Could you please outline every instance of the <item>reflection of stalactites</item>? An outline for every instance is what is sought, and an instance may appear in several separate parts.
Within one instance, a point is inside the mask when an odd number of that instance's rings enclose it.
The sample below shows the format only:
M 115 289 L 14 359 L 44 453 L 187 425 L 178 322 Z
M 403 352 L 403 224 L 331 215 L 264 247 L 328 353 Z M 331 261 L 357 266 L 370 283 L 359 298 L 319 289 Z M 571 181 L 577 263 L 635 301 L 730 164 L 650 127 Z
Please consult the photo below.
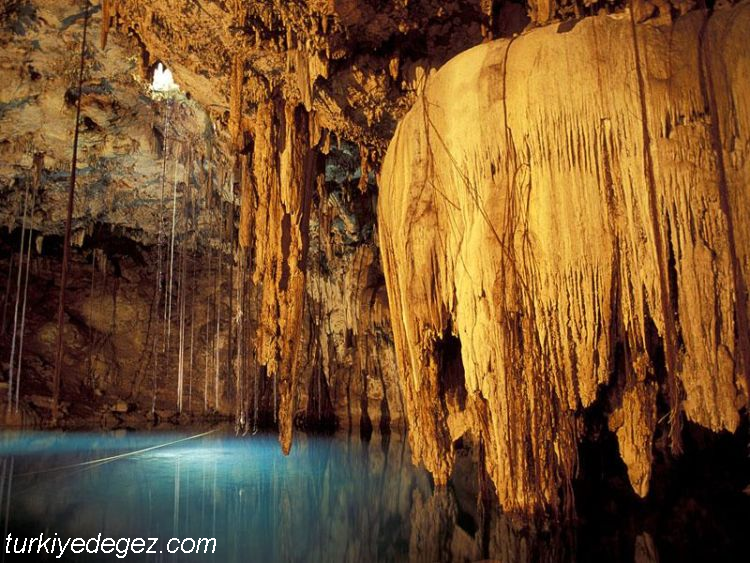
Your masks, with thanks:
M 181 460 L 179 454 L 176 458 L 176 462 L 174 484 L 174 495 L 173 518 L 173 533 L 176 538 L 179 532 L 180 512 L 180 496 L 181 474 Z
M 410 517 L 412 528 L 409 549 L 409 559 L 415 561 L 445 561 L 445 554 L 450 554 L 453 535 L 455 529 L 458 509 L 453 494 L 446 487 L 437 487 L 429 498 L 425 499 L 421 491 L 415 491 L 412 498 L 413 502 Z
M 659 563 L 659 555 L 654 541 L 648 532 L 644 532 L 637 536 L 635 540 L 634 553 L 635 551 L 634 559 L 635 563 Z

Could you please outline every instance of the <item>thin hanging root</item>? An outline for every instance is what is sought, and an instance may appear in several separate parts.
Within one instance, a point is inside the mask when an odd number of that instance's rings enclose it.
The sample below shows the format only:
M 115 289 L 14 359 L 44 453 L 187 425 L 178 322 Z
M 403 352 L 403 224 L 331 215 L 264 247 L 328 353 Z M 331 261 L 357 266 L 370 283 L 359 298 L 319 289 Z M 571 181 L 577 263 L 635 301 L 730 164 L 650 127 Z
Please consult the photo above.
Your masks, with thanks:
M 59 415 L 59 401 L 63 352 L 64 309 L 70 251 L 72 217 L 73 213 L 77 165 L 78 145 L 80 130 L 80 124 L 81 104 L 87 42 L 87 36 L 90 13 L 88 0 L 84 0 L 84 19 L 77 92 L 76 113 L 70 181 L 68 195 L 62 267 L 60 288 L 57 317 L 57 326 L 56 351 L 54 369 L 53 384 L 52 419 L 55 425 Z
M 164 131 L 163 137 L 164 141 L 161 180 L 161 186 L 159 208 L 159 229 L 157 243 L 157 274 L 155 282 L 154 303 L 155 312 L 158 313 L 161 294 L 162 278 L 163 256 L 164 214 L 164 197 L 166 181 L 168 150 L 168 139 L 169 115 L 171 108 L 171 102 L 168 102 L 165 112 Z M 152 375 L 152 403 L 151 412 L 152 416 L 155 414 L 158 388 L 159 352 L 157 349 L 157 332 L 155 329 L 152 344 L 152 353 L 154 360 L 154 367 Z
M 93 318 L 95 281 L 96 265 L 97 264 L 96 257 L 96 248 L 92 252 L 92 262 L 91 279 L 89 301 L 89 314 L 88 349 L 88 356 L 87 375 L 92 389 L 94 388 L 95 384 L 93 373 L 93 329 L 91 319 Z
M 186 291 L 185 284 L 186 262 L 187 253 L 184 240 L 180 245 L 180 274 L 178 294 L 179 318 L 179 339 L 178 362 L 178 388 L 177 392 L 178 404 L 178 411 L 182 414 L 184 401 L 184 380 L 185 348 L 185 329 Z M 185 190 L 189 182 L 188 171 L 190 167 L 190 158 L 188 158 L 185 168 Z M 187 198 L 183 197 L 183 218 L 187 217 L 186 204 L 187 206 Z M 175 224 L 173 221 L 173 246 L 174 244 L 174 238 Z M 176 199 L 174 203 L 176 210 Z
M 247 429 L 246 418 L 245 390 L 245 370 L 246 364 L 245 360 L 246 356 L 244 352 L 245 324 L 244 304 L 246 296 L 245 291 L 246 286 L 245 281 L 245 268 L 244 251 L 240 250 L 239 253 L 240 264 L 239 262 L 238 305 L 238 341 L 237 350 L 238 372 L 238 398 L 240 413 L 240 425 L 246 433 Z
M 181 314 L 182 312 L 182 292 L 183 288 L 182 283 L 178 283 L 178 318 L 179 322 L 178 327 L 178 350 L 177 373 L 177 387 L 176 391 L 177 403 L 177 409 L 180 414 L 182 411 L 182 389 L 183 368 L 182 357 L 183 345 L 182 338 L 183 334 L 182 329 L 182 325 L 183 319 Z M 180 260 L 181 265 L 182 260 Z
M 14 259 L 12 252 L 8 259 L 8 274 L 6 282 L 6 287 L 3 305 L 2 327 L 1 325 L 0 330 L 0 335 L 5 335 L 7 327 L 7 313 L 8 303 L 10 299 L 10 294 L 12 283 Z
M 322 359 L 320 353 L 320 344 L 318 343 L 315 349 L 315 352 L 317 357 L 317 361 L 322 362 L 318 369 L 317 386 L 317 407 L 318 421 L 320 425 L 322 418 L 322 380 L 323 376 Z
M 24 282 L 22 310 L 18 356 L 18 365 L 16 374 L 15 397 L 15 402 L 14 409 L 17 414 L 19 410 L 20 386 L 21 377 L 23 362 L 23 354 L 28 291 L 30 268 L 33 226 L 30 226 L 28 234 L 25 277 Z M 35 157 L 35 167 L 36 165 L 34 184 L 34 189 L 32 197 L 31 211 L 29 216 L 32 222 L 36 205 L 36 199 L 39 186 L 39 179 L 41 175 L 39 159 L 37 154 Z
M 193 215 L 193 231 L 192 258 L 191 262 L 192 270 L 191 303 L 190 310 L 190 346 L 189 369 L 188 400 L 188 410 L 192 415 L 192 391 L 193 381 L 194 359 L 194 339 L 195 317 L 196 274 L 196 252 L 195 221 Z M 195 201 L 193 201 L 193 211 L 195 208 Z
M 277 376 L 274 371 L 273 378 L 273 417 L 274 423 L 278 423 L 277 414 L 277 406 L 278 402 L 277 391 Z
M 206 306 L 206 334 L 205 357 L 204 388 L 204 415 L 208 410 L 209 389 L 208 384 L 210 376 L 210 360 L 213 356 L 211 349 L 211 320 L 210 316 L 211 310 L 211 296 L 209 291 L 207 291 Z M 206 192 L 206 206 L 210 214 L 213 215 L 211 195 L 213 172 L 209 170 Z M 209 289 L 214 287 L 212 265 L 213 247 L 209 239 L 208 252 L 208 279 L 210 284 Z
M 23 267 L 24 244 L 26 232 L 26 227 L 28 208 L 29 186 L 29 182 L 25 182 L 25 189 L 21 235 L 21 239 L 19 249 L 18 268 L 16 286 L 16 292 L 12 338 L 10 361 L 10 368 L 8 382 L 8 396 L 7 413 L 11 413 L 14 397 L 13 392 L 14 378 L 15 358 L 18 322 L 18 316 L 21 297 L 21 291 Z
M 206 301 L 206 335 L 205 358 L 204 387 L 204 413 L 208 412 L 208 400 L 209 394 L 208 389 L 208 385 L 210 374 L 210 359 L 212 356 L 210 348 L 211 342 L 210 333 L 211 321 L 210 316 L 211 306 L 211 297 L 208 293 Z M 211 284 L 213 288 L 213 278 L 212 265 L 213 247 L 209 245 L 208 268 L 208 278 Z
M 185 251 L 183 247 L 181 251 L 181 271 L 179 289 L 179 305 L 180 309 L 179 314 L 180 318 L 179 339 L 178 385 L 178 409 L 181 414 L 183 410 L 184 382 L 184 367 L 185 345 L 185 304 L 186 298 L 185 283 Z
M 233 377 L 234 366 L 233 349 L 233 326 L 235 321 L 234 302 L 234 220 L 234 216 L 235 194 L 234 185 L 230 182 L 232 194 L 232 201 L 228 202 L 230 209 L 229 217 L 230 231 L 229 260 L 230 258 L 229 279 L 229 317 L 228 336 L 227 359 L 227 366 L 229 370 L 229 382 Z M 237 390 L 237 383 L 235 379 L 235 393 Z M 235 415 L 237 415 L 237 406 L 235 403 Z M 236 416 L 236 423 L 238 417 Z
M 194 337 L 195 315 L 196 272 L 195 262 L 196 258 L 196 207 L 195 190 L 190 188 L 189 181 L 186 186 L 186 195 L 185 199 L 187 207 L 187 196 L 189 192 L 191 202 L 190 213 L 192 235 L 191 246 L 191 260 L 192 274 L 191 293 L 190 316 L 190 346 L 189 369 L 188 396 L 188 411 L 192 415 L 192 392 L 194 357 Z M 189 215 L 186 210 L 186 217 Z
M 172 217 L 171 229 L 169 277 L 167 295 L 167 299 L 165 305 L 165 321 L 167 324 L 166 349 L 167 353 L 169 352 L 171 337 L 172 315 L 172 297 L 174 276 L 173 272 L 174 268 L 175 229 L 176 219 L 177 180 L 177 168 L 178 160 L 175 158 L 174 165 L 173 196 Z
M 235 396 L 237 415 L 237 422 L 240 428 L 244 428 L 244 412 L 242 400 L 243 389 L 242 388 L 242 351 L 243 327 L 242 323 L 243 319 L 242 310 L 242 265 L 239 263 L 237 290 L 237 328 L 236 365 L 236 371 L 235 375 L 236 383 L 236 396 Z
M 224 233 L 223 224 L 223 201 L 219 201 L 219 244 L 217 284 L 215 293 L 216 317 L 215 350 L 215 368 L 214 391 L 214 404 L 217 411 L 219 410 L 219 386 L 220 364 L 220 344 L 221 298 L 222 273 L 223 253 L 223 237 Z
M 253 367 L 253 434 L 256 434 L 258 430 L 258 420 L 259 398 L 259 369 L 258 362 L 255 360 Z M 259 288 L 256 288 L 256 300 L 257 302 Z M 253 358 L 257 360 L 257 357 Z
M 318 420 L 320 424 L 322 416 L 322 379 L 324 375 L 323 364 L 323 356 L 320 342 L 322 329 L 323 303 L 322 286 L 323 282 L 322 267 L 322 258 L 323 248 L 322 243 L 323 197 L 325 188 L 323 182 L 318 182 L 318 191 L 319 195 L 317 212 L 318 218 L 318 230 L 317 234 L 318 244 L 318 254 L 317 267 L 318 281 L 317 286 L 318 299 L 315 323 L 317 344 L 315 350 L 317 354 L 317 361 L 320 362 L 318 380 Z

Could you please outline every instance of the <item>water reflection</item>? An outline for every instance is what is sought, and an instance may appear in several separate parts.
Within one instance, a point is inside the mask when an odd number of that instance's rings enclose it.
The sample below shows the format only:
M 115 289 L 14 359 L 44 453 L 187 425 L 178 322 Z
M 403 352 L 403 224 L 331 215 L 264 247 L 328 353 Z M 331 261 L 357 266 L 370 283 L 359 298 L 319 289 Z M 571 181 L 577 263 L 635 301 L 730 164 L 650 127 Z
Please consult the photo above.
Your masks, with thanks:
M 428 474 L 413 467 L 405 440 L 395 434 L 381 446 L 363 443 L 357 439 L 300 436 L 288 458 L 281 455 L 275 436 L 257 436 L 247 440 L 217 434 L 148 451 L 154 446 L 177 439 L 169 435 L 60 435 L 30 434 L 6 435 L 1 441 L 4 525 L 15 536 L 33 536 L 43 532 L 64 537 L 94 537 L 100 532 L 106 537 L 216 538 L 217 551 L 213 556 L 184 555 L 181 559 L 223 561 L 364 561 L 431 560 L 446 547 L 446 540 L 426 530 L 434 497 Z M 77 560 L 112 560 L 112 556 L 81 555 Z M 154 555 L 153 560 L 181 560 L 180 556 Z M 135 456 L 120 457 L 123 453 L 147 449 Z M 94 459 L 116 458 L 106 463 L 91 463 Z
M 433 489 L 427 473 L 413 466 L 405 439 L 396 434 L 383 442 L 363 443 L 358 438 L 299 436 L 289 457 L 282 456 L 275 435 L 238 438 L 218 433 L 187 441 L 181 436 L 158 434 L 70 434 L 28 433 L 0 435 L 0 513 L 4 535 L 27 537 L 56 533 L 61 537 L 160 537 L 164 543 L 171 538 L 217 538 L 214 555 L 129 555 L 127 559 L 158 561 L 457 561 L 497 560 L 507 562 L 586 560 L 586 555 L 602 551 L 580 542 L 583 536 L 559 531 L 533 534 L 515 529 L 499 510 L 477 504 L 475 473 L 456 474 L 449 488 Z M 617 553 L 611 553 L 611 560 L 659 561 L 655 538 L 635 528 L 625 532 L 615 531 Z M 61 558 L 70 561 L 113 561 L 114 555 L 80 555 Z M 589 537 L 585 541 L 612 547 L 611 538 Z M 4 561 L 20 560 L 18 556 L 5 555 Z

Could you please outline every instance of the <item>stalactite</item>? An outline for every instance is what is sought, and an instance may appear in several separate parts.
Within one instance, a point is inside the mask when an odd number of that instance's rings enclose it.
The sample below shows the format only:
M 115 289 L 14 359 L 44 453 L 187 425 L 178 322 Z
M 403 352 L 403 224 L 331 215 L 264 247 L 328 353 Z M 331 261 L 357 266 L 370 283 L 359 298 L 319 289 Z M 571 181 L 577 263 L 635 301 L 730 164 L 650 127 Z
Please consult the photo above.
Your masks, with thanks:
M 709 131 L 712 148 L 716 158 L 716 172 L 720 205 L 727 222 L 729 258 L 731 263 L 732 279 L 735 290 L 735 313 L 737 330 L 738 366 L 737 373 L 743 373 L 747 392 L 746 408 L 750 410 L 750 321 L 748 317 L 748 291 L 747 282 L 742 271 L 741 251 L 738 247 L 735 224 L 741 223 L 738 219 L 731 203 L 731 182 L 728 176 L 722 139 L 721 118 L 719 111 L 718 94 L 714 83 L 715 77 L 714 64 L 709 56 L 713 46 L 708 31 L 709 23 L 714 15 L 713 7 L 708 13 L 700 32 L 699 41 L 701 91 L 708 107 L 710 119 Z M 745 212 L 740 211 L 740 216 Z
M 90 14 L 89 0 L 84 0 L 84 14 L 83 35 L 81 44 L 80 61 L 77 89 L 76 111 L 70 181 L 68 195 L 61 277 L 57 319 L 57 328 L 56 349 L 53 380 L 53 390 L 52 413 L 53 424 L 57 423 L 59 412 L 59 400 L 61 381 L 60 382 L 63 358 L 64 322 L 64 307 L 70 255 L 70 241 L 77 167 L 78 145 L 80 130 L 80 120 L 87 41 L 87 36 Z
M 647 495 L 656 435 L 671 435 L 673 452 L 679 451 L 680 410 L 688 420 L 716 431 L 738 429 L 749 392 L 742 368 L 747 336 L 742 319 L 747 303 L 743 295 L 748 227 L 739 210 L 746 209 L 747 168 L 726 156 L 747 138 L 746 76 L 736 70 L 747 63 L 742 27 L 750 16 L 747 5 L 704 20 L 704 13 L 685 14 L 674 26 L 635 25 L 630 18 L 583 18 L 570 34 L 543 27 L 513 39 L 483 44 L 454 58 L 430 78 L 423 94 L 397 128 L 379 175 L 378 228 L 413 457 L 429 468 L 438 483 L 447 481 L 453 469 L 454 441 L 469 430 L 482 442 L 486 468 L 505 511 L 568 517 L 573 513 L 572 481 L 578 468 L 577 445 L 583 436 L 582 408 L 603 410 L 636 494 Z M 560 63 L 583 51 L 593 53 L 573 66 Z M 700 66 L 721 84 L 712 92 Z M 658 408 L 669 408 L 672 420 L 659 419 Z M 461 374 L 452 384 L 446 362 Z M 674 65 L 676 49 L 689 54 Z M 464 392 L 463 402 L 452 399 L 456 388 Z M 606 47 L 616 42 L 626 50 L 614 52 Z
M 307 256 L 309 214 L 316 155 L 310 148 L 308 115 L 303 107 L 271 101 L 259 106 L 257 110 L 253 156 L 253 169 L 258 197 L 258 207 L 255 220 L 255 268 L 253 274 L 254 283 L 262 285 L 260 309 L 260 324 L 257 337 L 258 362 L 266 367 L 274 382 L 274 413 L 279 426 L 279 437 L 284 453 L 291 449 L 293 416 L 296 396 L 298 335 L 301 327 L 304 308 L 305 272 Z M 283 149 L 278 153 L 281 140 Z
M 635 66 L 635 73 L 637 80 L 643 140 L 643 167 L 646 174 L 651 223 L 659 275 L 660 300 L 664 327 L 664 343 L 668 390 L 670 406 L 670 446 L 674 454 L 678 454 L 682 451 L 681 430 L 682 399 L 677 382 L 677 331 L 674 318 L 675 304 L 670 287 L 668 258 L 667 237 L 662 231 L 664 217 L 659 213 L 658 192 L 654 168 L 651 137 L 648 126 L 648 106 L 644 74 L 647 70 L 647 60 L 642 59 L 638 33 L 633 7 L 633 0 L 630 0 L 630 18 Z
M 102 50 L 106 49 L 109 31 L 112 25 L 113 19 L 117 17 L 118 0 L 101 0 L 101 4 L 102 20 L 100 30 L 100 46 Z

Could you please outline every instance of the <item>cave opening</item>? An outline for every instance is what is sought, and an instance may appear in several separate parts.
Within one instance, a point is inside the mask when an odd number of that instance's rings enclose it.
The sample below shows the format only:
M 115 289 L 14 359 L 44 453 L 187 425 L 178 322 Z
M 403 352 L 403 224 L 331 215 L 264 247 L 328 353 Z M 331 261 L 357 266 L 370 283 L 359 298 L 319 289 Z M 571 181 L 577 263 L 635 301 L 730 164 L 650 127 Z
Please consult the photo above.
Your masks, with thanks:
M 150 90 L 152 97 L 161 99 L 173 97 L 181 92 L 179 85 L 175 82 L 171 70 L 165 66 L 162 62 L 158 62 L 154 67 L 152 75 L 152 79 L 150 85 Z

